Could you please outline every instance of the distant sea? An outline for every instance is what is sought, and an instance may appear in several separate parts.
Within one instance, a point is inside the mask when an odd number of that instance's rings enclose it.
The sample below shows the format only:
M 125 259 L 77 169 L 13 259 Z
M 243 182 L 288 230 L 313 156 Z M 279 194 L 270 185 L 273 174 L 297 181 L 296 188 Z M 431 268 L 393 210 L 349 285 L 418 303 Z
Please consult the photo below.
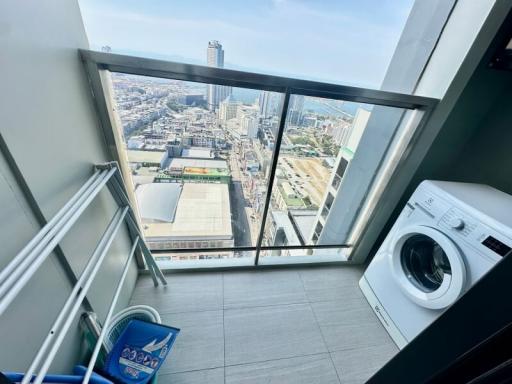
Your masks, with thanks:
M 339 116 L 346 113 L 354 116 L 358 108 L 371 109 L 371 106 L 358 103 L 348 102 L 340 102 L 332 100 L 326 102 L 335 108 L 332 108 L 325 104 L 320 102 L 314 98 L 306 97 L 304 104 L 304 111 L 310 110 L 317 113 L 327 114 L 335 116 Z M 240 88 L 233 88 L 233 96 L 242 103 L 250 104 L 254 103 L 257 98 L 259 98 L 260 91 L 256 90 Z
M 317 99 L 309 97 L 306 97 L 304 103 L 304 111 L 312 111 L 316 113 L 334 116 L 340 116 L 344 113 L 354 116 L 358 108 L 363 108 L 371 111 L 371 105 L 349 102 L 344 102 L 333 100 L 325 100 L 325 102 L 321 102 Z M 242 88 L 233 88 L 233 95 L 235 99 L 245 104 L 254 104 L 259 97 L 261 91 L 257 90 Z M 196 92 L 204 94 L 206 93 L 206 84 L 189 83 L 190 90 Z

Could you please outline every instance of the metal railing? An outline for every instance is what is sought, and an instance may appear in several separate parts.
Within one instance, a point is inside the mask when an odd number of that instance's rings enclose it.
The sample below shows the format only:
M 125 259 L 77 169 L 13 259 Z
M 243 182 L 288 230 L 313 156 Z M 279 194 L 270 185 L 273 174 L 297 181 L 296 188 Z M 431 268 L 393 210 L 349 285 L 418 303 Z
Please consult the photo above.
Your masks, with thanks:
M 132 238 L 132 246 L 110 305 L 103 330 L 98 341 L 83 381 L 85 384 L 89 381 L 101 344 L 119 296 L 131 262 L 137 250 L 139 249 L 150 272 L 155 286 L 159 286 L 159 279 L 163 286 L 167 284 L 151 253 L 143 241 L 132 210 L 124 191 L 120 173 L 115 162 L 97 166 L 92 176 L 40 231 L 9 263 L 0 273 L 0 317 L 42 265 L 58 244 L 69 231 L 99 193 L 107 185 L 119 206 L 107 227 L 66 301 L 57 316 L 22 381 L 23 384 L 33 383 L 41 384 L 78 312 L 122 224 L 126 223 Z M 37 372 L 36 378 L 32 376 Z
M 284 97 L 281 106 L 280 120 L 272 157 L 266 196 L 263 208 L 261 225 L 255 246 L 236 246 L 228 248 L 172 249 L 154 251 L 154 253 L 176 253 L 234 251 L 232 252 L 256 251 L 255 265 L 258 265 L 260 251 L 284 249 L 314 249 L 349 248 L 351 244 L 333 244 L 293 245 L 284 247 L 267 246 L 263 245 L 265 223 L 269 210 L 281 145 L 284 133 L 289 102 L 292 95 L 299 95 L 324 98 L 398 108 L 423 111 L 423 120 L 418 124 L 418 128 L 424 125 L 438 100 L 419 96 L 355 87 L 254 73 L 151 59 L 86 50 L 80 50 L 80 54 L 86 68 L 105 138 L 111 148 L 116 148 L 112 113 L 105 92 L 107 85 L 101 75 L 101 71 L 106 71 L 168 79 L 244 88 L 282 93 Z M 336 174 L 333 184 L 340 184 L 341 178 L 337 179 Z

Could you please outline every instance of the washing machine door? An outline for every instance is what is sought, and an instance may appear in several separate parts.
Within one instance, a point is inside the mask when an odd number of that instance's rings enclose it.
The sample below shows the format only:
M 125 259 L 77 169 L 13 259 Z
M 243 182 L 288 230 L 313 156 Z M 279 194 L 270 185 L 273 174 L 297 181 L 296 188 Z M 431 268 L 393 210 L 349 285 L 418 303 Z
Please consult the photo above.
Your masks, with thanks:
M 431 227 L 420 225 L 413 225 L 398 231 L 391 245 L 390 260 L 392 273 L 403 293 L 418 305 L 432 309 L 442 309 L 448 307 L 460 296 L 464 289 L 466 278 L 466 270 L 462 255 L 453 241 L 440 231 Z

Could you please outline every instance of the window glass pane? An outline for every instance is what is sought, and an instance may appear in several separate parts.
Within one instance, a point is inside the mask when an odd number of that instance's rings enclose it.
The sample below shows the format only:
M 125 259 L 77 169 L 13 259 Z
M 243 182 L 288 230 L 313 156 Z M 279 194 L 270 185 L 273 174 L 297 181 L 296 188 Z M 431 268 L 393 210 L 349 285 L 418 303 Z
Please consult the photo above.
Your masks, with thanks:
M 112 78 L 117 112 L 120 118 L 134 194 L 147 243 L 152 250 L 219 248 L 255 246 L 260 232 L 275 137 L 278 127 L 283 95 L 275 93 L 205 84 L 113 73 Z
M 255 2 L 223 0 L 167 1 L 80 0 L 80 5 L 89 41 L 92 48 L 98 50 L 108 47 L 113 53 L 118 53 L 201 65 L 217 63 L 226 68 L 374 88 L 380 87 L 415 0 L 395 0 L 391 1 L 373 0 L 324 0 L 316 1 L 294 0 L 266 0 Z M 212 59 L 207 46 L 216 39 L 223 47 L 222 61 Z M 411 52 L 417 45 L 411 43 Z
M 263 246 L 338 245 L 343 244 L 343 237 L 336 237 L 336 233 L 344 219 L 342 183 L 350 172 L 350 165 L 356 154 L 369 158 L 377 155 L 371 150 L 372 140 L 380 140 L 386 137 L 392 138 L 403 113 L 402 109 L 295 95 L 291 95 L 289 104 L 284 133 L 278 159 L 269 212 L 266 219 Z M 356 168 L 348 182 L 355 186 L 360 171 Z M 287 255 L 304 255 L 303 251 L 297 253 L 293 251 Z M 367 137 L 365 144 L 361 144 L 363 135 Z

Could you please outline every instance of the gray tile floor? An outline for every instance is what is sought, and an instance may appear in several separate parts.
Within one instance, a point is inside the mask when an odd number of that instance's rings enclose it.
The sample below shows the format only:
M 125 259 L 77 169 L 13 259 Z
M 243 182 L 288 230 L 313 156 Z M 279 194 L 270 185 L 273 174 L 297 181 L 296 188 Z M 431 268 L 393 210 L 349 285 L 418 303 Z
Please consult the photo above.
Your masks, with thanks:
M 182 328 L 170 357 L 160 371 L 159 384 L 261 384 L 265 383 L 350 384 L 363 383 L 398 351 L 372 311 L 358 287 L 361 269 L 350 266 L 250 271 L 179 273 L 167 275 L 168 287 L 154 287 L 149 276 L 140 276 L 130 304 L 146 304 L 154 307 L 161 313 L 163 323 Z

